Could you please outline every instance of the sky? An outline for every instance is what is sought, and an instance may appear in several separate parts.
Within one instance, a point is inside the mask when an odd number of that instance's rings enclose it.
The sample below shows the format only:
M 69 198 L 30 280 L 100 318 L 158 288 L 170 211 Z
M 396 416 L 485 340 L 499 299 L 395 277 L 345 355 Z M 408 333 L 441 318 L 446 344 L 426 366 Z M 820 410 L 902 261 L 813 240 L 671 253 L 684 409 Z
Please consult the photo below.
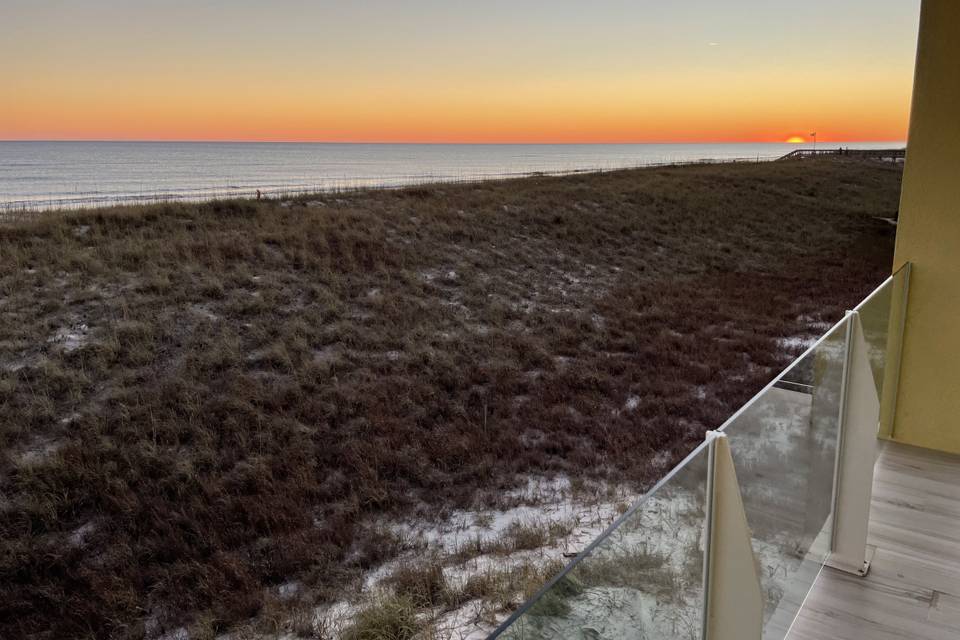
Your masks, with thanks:
M 157 0 L 1 0 L 0 5 L 0 139 L 205 140 L 376 142 L 779 142 L 817 132 L 820 142 L 906 139 L 920 0 L 340 0 Z

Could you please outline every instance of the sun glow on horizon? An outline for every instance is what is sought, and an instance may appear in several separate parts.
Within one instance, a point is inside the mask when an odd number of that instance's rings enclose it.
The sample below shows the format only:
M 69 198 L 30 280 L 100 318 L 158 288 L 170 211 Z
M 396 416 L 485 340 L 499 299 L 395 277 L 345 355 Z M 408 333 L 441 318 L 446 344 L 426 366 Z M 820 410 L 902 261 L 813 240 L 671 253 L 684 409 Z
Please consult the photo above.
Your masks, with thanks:
M 906 136 L 920 0 L 853 0 L 838 7 L 832 0 L 808 0 L 796 6 L 787 24 L 783 6 L 758 0 L 729 0 L 720 8 L 701 0 L 702 12 L 674 7 L 669 3 L 624 3 L 619 0 L 599 0 L 588 8 L 572 0 L 517 3 L 501 0 L 476 5 L 426 0 L 310 3 L 299 0 L 276 0 L 272 3 L 172 0 L 162 3 L 92 0 L 81 3 L 38 3 L 31 0 L 4 0 L 0 5 L 0 21 L 6 28 L 0 47 L 0 93 L 0 140 L 190 140 L 461 143 L 773 142 L 806 143 L 806 138 L 790 133 L 815 122 L 821 142 L 903 140 Z M 816 47 L 802 24 L 818 23 Z

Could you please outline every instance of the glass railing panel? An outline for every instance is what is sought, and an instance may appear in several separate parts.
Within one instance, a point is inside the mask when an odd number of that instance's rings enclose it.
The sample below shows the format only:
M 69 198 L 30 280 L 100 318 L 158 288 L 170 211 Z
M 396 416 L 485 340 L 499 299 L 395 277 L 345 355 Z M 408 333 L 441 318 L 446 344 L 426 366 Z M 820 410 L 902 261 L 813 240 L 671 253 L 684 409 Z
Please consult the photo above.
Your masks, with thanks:
M 889 438 L 893 437 L 893 420 L 898 386 L 903 334 L 910 276 L 910 264 L 905 264 L 893 275 L 890 282 L 890 300 L 886 336 L 886 341 L 883 357 L 882 383 L 879 387 L 881 404 L 879 434 L 882 438 Z M 880 340 L 876 339 L 871 342 L 871 351 L 883 344 Z
M 847 319 L 833 328 L 776 381 L 730 419 L 721 429 L 727 434 L 740 486 L 765 599 L 764 640 L 782 640 L 829 554 L 835 463 L 837 453 L 841 388 L 843 383 Z
M 890 277 L 855 309 L 859 314 L 877 391 L 879 397 L 882 392 L 885 368 L 887 361 L 887 351 L 891 314 L 891 306 L 894 288 L 894 278 Z
M 573 638 L 594 638 L 644 640 L 700 640 L 703 611 L 703 542 L 707 473 L 707 444 L 702 444 L 638 503 L 629 510 L 597 541 L 589 547 L 543 590 L 498 629 L 491 637 L 514 640 L 557 640 Z

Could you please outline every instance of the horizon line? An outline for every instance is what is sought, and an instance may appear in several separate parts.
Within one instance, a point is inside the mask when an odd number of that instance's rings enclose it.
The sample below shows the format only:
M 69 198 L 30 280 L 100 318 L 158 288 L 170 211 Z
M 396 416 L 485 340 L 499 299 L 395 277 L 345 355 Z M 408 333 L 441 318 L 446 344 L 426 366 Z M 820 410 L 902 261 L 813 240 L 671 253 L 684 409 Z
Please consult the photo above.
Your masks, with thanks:
M 239 144 L 318 144 L 341 145 L 414 145 L 433 146 L 474 145 L 478 146 L 539 145 L 682 145 L 725 144 L 770 144 L 813 145 L 812 139 L 796 142 L 761 140 L 715 140 L 687 141 L 579 141 L 575 142 L 553 141 L 410 141 L 393 141 L 359 140 L 353 141 L 331 140 L 257 139 L 208 139 L 90 138 L 10 138 L 0 139 L 0 143 L 36 142 L 59 143 L 81 142 L 88 143 L 212 143 Z M 867 139 L 846 139 L 816 140 L 820 144 L 881 143 L 906 144 L 907 139 Z

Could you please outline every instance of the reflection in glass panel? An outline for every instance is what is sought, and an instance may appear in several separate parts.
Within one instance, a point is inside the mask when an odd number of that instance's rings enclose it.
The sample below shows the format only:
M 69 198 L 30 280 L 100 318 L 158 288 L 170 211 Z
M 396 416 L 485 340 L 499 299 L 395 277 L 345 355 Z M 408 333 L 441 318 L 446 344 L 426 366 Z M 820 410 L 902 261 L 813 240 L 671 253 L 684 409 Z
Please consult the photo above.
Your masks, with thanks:
M 784 638 L 805 597 L 829 553 L 835 460 L 837 453 L 840 400 L 845 352 L 846 326 L 846 320 L 835 327 L 776 383 L 755 399 L 722 428 L 728 436 L 761 575 L 761 582 L 765 598 L 764 640 L 780 640 Z
M 495 637 L 513 640 L 588 638 L 624 638 L 658 640 L 696 640 L 700 639 L 703 598 L 703 541 L 707 468 L 707 446 L 702 444 L 687 460 L 620 520 L 590 551 L 575 562 Z

